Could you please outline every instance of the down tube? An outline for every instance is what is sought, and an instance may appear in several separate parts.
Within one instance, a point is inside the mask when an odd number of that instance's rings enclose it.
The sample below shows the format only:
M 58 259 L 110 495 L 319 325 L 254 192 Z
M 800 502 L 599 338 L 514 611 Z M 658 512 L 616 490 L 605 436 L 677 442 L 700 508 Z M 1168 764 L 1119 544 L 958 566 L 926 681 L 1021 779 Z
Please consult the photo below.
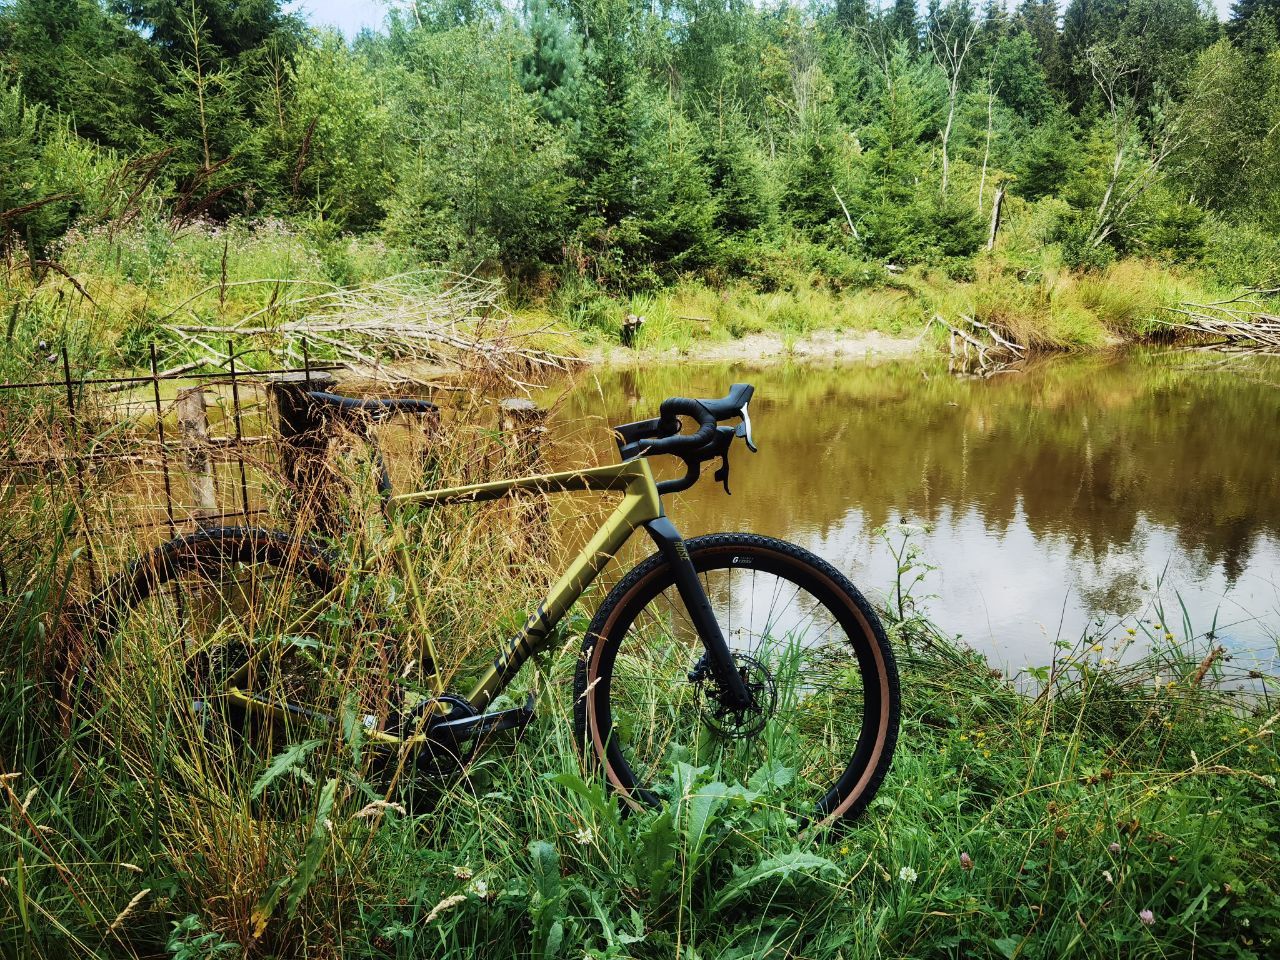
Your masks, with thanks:
M 509 640 L 505 648 L 468 697 L 473 707 L 482 713 L 530 656 L 541 651 L 557 625 L 639 526 L 654 518 L 653 498 L 642 492 L 628 492 L 615 510 L 593 536 L 552 588 L 547 597 L 529 617 L 518 633 Z

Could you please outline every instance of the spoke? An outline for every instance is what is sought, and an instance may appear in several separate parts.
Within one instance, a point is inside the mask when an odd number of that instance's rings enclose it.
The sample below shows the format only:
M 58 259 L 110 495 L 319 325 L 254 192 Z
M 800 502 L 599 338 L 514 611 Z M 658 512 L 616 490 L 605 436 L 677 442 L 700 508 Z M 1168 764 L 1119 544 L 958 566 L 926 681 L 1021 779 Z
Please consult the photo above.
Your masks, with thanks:
M 864 700 L 857 660 L 834 612 L 794 580 L 768 573 L 770 584 L 754 566 L 749 578 L 736 578 L 733 566 L 701 571 L 703 585 L 733 649 L 756 660 L 767 677 L 765 697 L 776 697 L 776 708 L 761 731 L 743 738 L 714 732 L 709 723 L 711 681 L 696 685 L 684 682 L 689 666 L 701 651 L 694 625 L 672 585 L 665 588 L 635 616 L 619 649 L 610 681 L 616 735 L 638 781 L 656 790 L 670 780 L 670 748 L 681 743 L 699 765 L 711 765 L 719 779 L 745 781 L 764 763 L 776 763 L 795 769 L 795 783 L 783 791 L 783 806 L 794 815 L 805 815 L 833 784 L 851 757 L 860 733 Z M 769 598 L 762 608 L 764 623 L 755 618 L 756 598 Z M 745 617 L 733 615 L 739 600 L 745 601 Z

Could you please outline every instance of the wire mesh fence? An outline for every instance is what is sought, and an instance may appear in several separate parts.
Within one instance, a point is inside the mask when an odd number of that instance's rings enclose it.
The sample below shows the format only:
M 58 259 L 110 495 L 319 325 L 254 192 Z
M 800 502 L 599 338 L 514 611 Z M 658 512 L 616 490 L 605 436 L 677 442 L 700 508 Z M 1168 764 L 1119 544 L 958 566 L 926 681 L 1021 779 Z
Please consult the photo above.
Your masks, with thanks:
M 326 364 L 287 365 L 245 371 L 237 361 L 236 345 L 229 343 L 223 370 L 159 370 L 155 347 L 149 349 L 149 373 L 116 376 L 78 375 L 65 348 L 49 364 L 60 375 L 0 384 L 0 592 L 7 593 L 15 572 L 49 549 L 49 536 L 66 538 L 89 555 L 85 575 L 94 582 L 115 563 L 155 542 L 211 525 L 258 522 L 273 510 L 281 487 L 281 442 L 272 390 L 285 381 L 305 388 L 335 366 Z

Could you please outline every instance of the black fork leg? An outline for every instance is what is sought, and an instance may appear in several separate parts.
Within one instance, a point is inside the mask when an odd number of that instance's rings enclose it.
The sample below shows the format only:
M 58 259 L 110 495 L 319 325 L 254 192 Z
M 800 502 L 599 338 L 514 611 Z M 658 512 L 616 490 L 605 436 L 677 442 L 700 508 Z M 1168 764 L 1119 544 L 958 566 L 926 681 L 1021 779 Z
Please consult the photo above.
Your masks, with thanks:
M 730 702 L 728 706 L 737 709 L 745 709 L 751 705 L 752 700 L 734 663 L 732 653 L 715 616 L 703 585 L 698 576 L 682 537 L 668 518 L 663 516 L 646 523 L 645 527 L 673 570 L 678 591 L 705 648 L 707 662 L 715 679 Z

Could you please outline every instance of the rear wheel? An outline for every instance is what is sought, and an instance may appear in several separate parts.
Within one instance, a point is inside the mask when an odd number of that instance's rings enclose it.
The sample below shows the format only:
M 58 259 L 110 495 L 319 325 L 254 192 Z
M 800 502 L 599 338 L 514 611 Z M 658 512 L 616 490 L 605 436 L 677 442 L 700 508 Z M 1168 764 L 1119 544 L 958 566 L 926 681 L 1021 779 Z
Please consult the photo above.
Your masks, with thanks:
M 829 564 L 792 543 L 746 534 L 719 534 L 687 540 L 685 544 L 754 702 L 747 710 L 730 710 L 702 660 L 703 646 L 676 589 L 674 570 L 659 553 L 633 569 L 610 594 L 589 627 L 576 677 L 576 714 L 579 738 L 588 757 L 598 763 L 610 785 L 633 805 L 660 803 L 673 788 L 674 763 L 684 760 L 725 781 L 755 784 L 799 826 L 831 823 L 857 816 L 874 796 L 890 764 L 898 730 L 899 694 L 896 662 L 877 616 L 855 587 Z
M 137 779 L 151 779 L 161 772 L 230 793 L 251 786 L 277 754 L 291 745 L 298 749 L 296 767 L 305 778 L 304 759 L 319 761 L 345 739 L 350 740 L 351 721 L 374 727 L 379 706 L 390 698 L 371 678 L 395 675 L 395 664 L 383 661 L 390 652 L 370 633 L 357 651 L 351 642 L 361 633 L 343 602 L 343 584 L 323 550 L 312 543 L 267 530 L 222 527 L 173 540 L 145 555 L 111 583 L 91 629 L 91 641 L 78 668 L 70 674 L 67 697 L 72 722 L 91 731 L 100 748 L 116 753 Z

